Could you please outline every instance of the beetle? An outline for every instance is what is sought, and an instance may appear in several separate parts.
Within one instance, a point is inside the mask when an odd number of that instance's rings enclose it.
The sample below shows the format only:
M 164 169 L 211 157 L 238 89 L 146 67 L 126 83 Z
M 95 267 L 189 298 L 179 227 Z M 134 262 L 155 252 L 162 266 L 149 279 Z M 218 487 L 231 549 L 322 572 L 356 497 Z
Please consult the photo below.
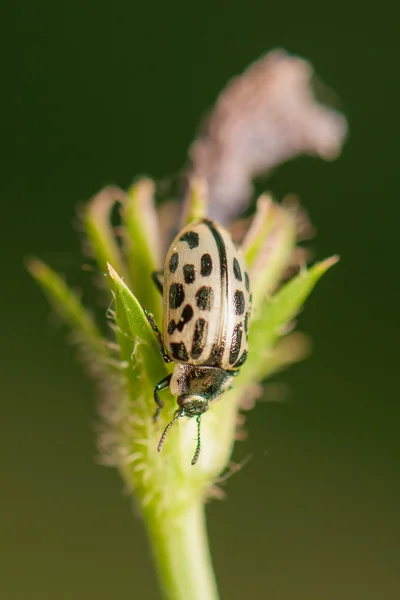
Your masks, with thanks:
M 156 334 L 160 351 L 165 361 L 175 363 L 174 371 L 155 386 L 154 397 L 157 407 L 154 417 L 156 421 L 164 405 L 159 393 L 169 386 L 172 394 L 177 397 L 178 408 L 173 419 L 164 430 L 158 446 L 158 452 L 162 448 L 168 431 L 175 422 L 184 416 L 197 418 L 197 444 L 191 464 L 196 464 L 200 453 L 200 416 L 209 409 L 209 404 L 231 387 L 233 380 L 246 360 L 248 352 L 248 334 L 251 305 L 250 282 L 244 258 L 235 246 L 230 234 L 221 226 L 206 217 L 190 223 L 179 232 L 167 252 L 164 269 L 153 273 L 152 278 L 157 288 L 163 296 L 163 327 L 160 333 L 152 315 L 146 312 L 150 325 Z

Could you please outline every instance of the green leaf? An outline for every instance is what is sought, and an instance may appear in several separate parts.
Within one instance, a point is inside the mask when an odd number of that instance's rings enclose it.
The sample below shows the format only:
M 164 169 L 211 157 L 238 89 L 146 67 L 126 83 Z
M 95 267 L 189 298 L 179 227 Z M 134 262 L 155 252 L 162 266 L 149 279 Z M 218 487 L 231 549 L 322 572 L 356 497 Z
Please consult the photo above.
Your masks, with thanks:
M 113 264 L 118 271 L 125 280 L 129 282 L 129 275 L 124 263 L 122 255 L 116 240 L 114 231 L 110 219 L 112 209 L 117 201 L 122 203 L 126 202 L 127 194 L 117 187 L 110 186 L 105 188 L 101 191 L 89 201 L 85 208 L 83 219 L 86 233 L 89 243 L 99 268 L 102 273 L 107 273 L 107 263 Z
M 107 362 L 111 359 L 111 354 L 101 333 L 98 329 L 92 317 L 83 306 L 77 294 L 72 291 L 61 277 L 43 262 L 35 258 L 29 260 L 27 264 L 27 269 L 43 290 L 53 307 L 69 327 L 74 331 L 77 341 L 81 343 L 98 359 Z
M 133 379 L 137 376 L 138 369 L 143 369 L 152 383 L 157 383 L 166 376 L 168 372 L 160 354 L 154 333 L 139 302 L 122 279 L 110 264 L 108 267 L 109 274 L 114 284 L 116 329 L 122 361 L 128 365 L 128 369 L 133 370 Z M 138 389 L 135 395 L 139 395 Z
M 124 238 L 130 277 L 131 288 L 142 306 L 154 315 L 156 321 L 160 321 L 162 312 L 160 296 L 151 278 L 152 271 L 159 270 L 162 265 L 160 242 L 160 235 L 153 198 L 154 188 L 153 182 L 148 179 L 140 179 L 128 191 L 127 199 L 123 207 L 124 227 Z M 110 264 L 115 264 L 110 260 Z
M 249 338 L 249 358 L 244 368 L 252 371 L 252 376 L 256 379 L 262 379 L 273 370 L 291 360 L 289 356 L 287 360 L 281 350 L 279 357 L 273 355 L 273 344 L 284 334 L 291 322 L 300 310 L 314 287 L 323 274 L 338 261 L 338 257 L 334 256 L 321 262 L 306 270 L 301 271 L 298 275 L 288 282 L 276 293 L 271 297 L 265 300 L 259 308 L 258 314 L 251 322 Z

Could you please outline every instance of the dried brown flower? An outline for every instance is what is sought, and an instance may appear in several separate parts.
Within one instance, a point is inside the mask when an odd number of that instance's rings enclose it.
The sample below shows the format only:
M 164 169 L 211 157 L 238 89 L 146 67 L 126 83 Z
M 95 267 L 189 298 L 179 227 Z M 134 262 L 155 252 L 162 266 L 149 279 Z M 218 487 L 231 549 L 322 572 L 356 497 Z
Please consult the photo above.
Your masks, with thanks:
M 274 50 L 254 63 L 241 75 L 233 79 L 221 94 L 213 110 L 206 120 L 198 137 L 190 148 L 191 169 L 190 174 L 204 178 L 208 184 L 211 201 L 210 216 L 222 222 L 229 222 L 243 211 L 251 196 L 253 178 L 268 171 L 278 164 L 300 154 L 317 155 L 327 160 L 333 159 L 339 154 L 347 129 L 346 120 L 341 114 L 318 103 L 314 96 L 311 84 L 312 66 L 305 60 L 288 54 L 282 50 Z

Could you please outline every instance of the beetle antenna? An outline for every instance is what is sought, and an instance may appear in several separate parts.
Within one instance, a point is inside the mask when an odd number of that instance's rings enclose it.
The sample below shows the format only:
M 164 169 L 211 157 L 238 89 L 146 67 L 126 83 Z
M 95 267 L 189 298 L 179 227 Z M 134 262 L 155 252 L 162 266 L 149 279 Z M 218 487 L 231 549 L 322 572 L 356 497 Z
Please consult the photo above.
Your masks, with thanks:
M 200 415 L 196 417 L 197 425 L 197 444 L 195 452 L 193 458 L 191 462 L 192 465 L 195 465 L 199 457 L 201 448 L 200 427 Z
M 166 427 L 161 437 L 157 448 L 158 452 L 160 452 L 162 448 L 165 441 L 166 437 L 168 431 L 175 422 L 183 416 L 185 415 L 185 413 L 182 409 Z

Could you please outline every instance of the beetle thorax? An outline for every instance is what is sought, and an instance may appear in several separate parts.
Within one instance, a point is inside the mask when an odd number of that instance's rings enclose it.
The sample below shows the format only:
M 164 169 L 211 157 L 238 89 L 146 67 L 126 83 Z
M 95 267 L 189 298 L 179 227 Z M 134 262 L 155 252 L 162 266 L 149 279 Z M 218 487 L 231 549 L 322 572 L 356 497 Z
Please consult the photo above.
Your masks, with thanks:
M 195 366 L 187 364 L 177 363 L 172 376 L 170 384 L 170 388 L 173 395 L 177 396 L 179 405 L 185 408 L 185 412 L 191 411 L 192 415 L 199 414 L 207 410 L 209 401 L 213 400 L 223 393 L 229 386 L 232 380 L 232 374 L 222 369 L 208 366 Z

